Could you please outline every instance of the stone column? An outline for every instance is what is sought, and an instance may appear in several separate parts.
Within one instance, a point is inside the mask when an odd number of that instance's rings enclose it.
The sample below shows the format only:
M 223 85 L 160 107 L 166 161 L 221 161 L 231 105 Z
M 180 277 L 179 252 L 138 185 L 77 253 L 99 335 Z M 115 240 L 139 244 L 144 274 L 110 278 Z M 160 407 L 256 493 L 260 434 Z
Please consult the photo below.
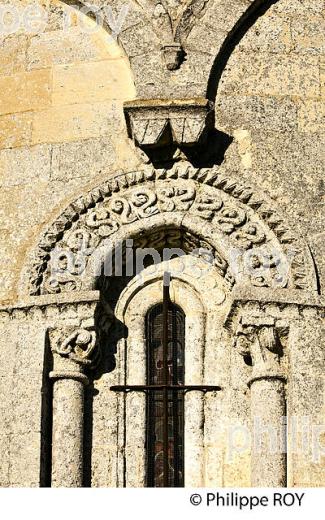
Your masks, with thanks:
M 286 431 L 285 427 L 286 407 L 285 385 L 286 380 L 283 368 L 283 350 L 273 318 L 264 317 L 260 318 L 246 317 L 241 319 L 236 335 L 236 346 L 239 352 L 243 356 L 246 363 L 252 366 L 252 373 L 248 382 L 251 392 L 252 445 L 251 460 L 251 468 L 252 476 L 251 485 L 255 487 L 286 487 Z
M 83 487 L 83 441 L 84 419 L 84 388 L 88 383 L 88 379 L 84 372 L 85 368 L 93 363 L 96 350 L 96 339 L 94 330 L 80 329 L 70 330 L 69 328 L 59 332 L 51 345 L 54 360 L 53 371 L 49 374 L 53 382 L 53 422 L 52 445 L 52 487 Z

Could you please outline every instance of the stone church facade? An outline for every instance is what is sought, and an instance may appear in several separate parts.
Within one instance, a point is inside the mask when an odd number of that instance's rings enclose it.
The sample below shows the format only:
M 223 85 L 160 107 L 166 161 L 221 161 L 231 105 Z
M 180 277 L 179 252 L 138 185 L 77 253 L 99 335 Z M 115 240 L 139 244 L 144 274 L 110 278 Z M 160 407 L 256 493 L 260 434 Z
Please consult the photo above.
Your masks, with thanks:
M 88 9 L 83 1 L 37 0 L 1 1 L 0 70 L 1 279 L 0 290 L 0 487 L 138 487 L 167 485 L 172 486 L 211 487 L 293 486 L 316 487 L 325 486 L 324 223 L 324 107 L 325 85 L 324 0 L 129 0 L 98 0 Z

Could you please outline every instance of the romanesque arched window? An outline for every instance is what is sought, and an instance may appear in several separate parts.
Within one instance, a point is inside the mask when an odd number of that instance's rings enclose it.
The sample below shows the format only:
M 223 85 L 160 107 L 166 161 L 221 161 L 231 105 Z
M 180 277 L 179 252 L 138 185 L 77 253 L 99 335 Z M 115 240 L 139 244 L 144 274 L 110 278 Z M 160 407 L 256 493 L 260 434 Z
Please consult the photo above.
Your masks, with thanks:
M 182 487 L 184 483 L 184 393 L 166 388 L 159 390 L 151 390 L 147 394 L 147 485 L 151 487 Z M 147 373 L 147 385 L 155 387 L 161 385 L 176 386 L 185 384 L 185 314 L 178 306 L 167 302 L 167 308 L 164 313 L 164 304 L 159 304 L 148 311 L 146 319 Z

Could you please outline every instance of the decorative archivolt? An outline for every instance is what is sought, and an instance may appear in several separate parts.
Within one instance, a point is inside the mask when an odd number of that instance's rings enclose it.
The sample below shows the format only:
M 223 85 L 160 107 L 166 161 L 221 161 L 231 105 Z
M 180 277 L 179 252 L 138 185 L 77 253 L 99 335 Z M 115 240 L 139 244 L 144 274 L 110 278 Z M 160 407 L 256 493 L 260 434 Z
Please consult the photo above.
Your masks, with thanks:
M 94 288 L 98 271 L 94 274 L 94 262 L 103 261 L 108 253 L 112 253 L 128 239 L 132 239 L 133 248 L 150 247 L 159 251 L 167 247 L 181 248 L 186 254 L 210 254 L 210 260 L 231 287 L 236 282 L 263 287 L 275 287 L 305 289 L 314 289 L 314 274 L 312 264 L 305 247 L 291 232 L 270 202 L 253 192 L 251 188 L 219 173 L 217 168 L 199 169 L 184 165 L 168 170 L 155 170 L 150 167 L 134 172 L 116 175 L 77 199 L 68 206 L 41 238 L 28 268 L 30 274 L 29 291 L 31 295 L 81 290 Z

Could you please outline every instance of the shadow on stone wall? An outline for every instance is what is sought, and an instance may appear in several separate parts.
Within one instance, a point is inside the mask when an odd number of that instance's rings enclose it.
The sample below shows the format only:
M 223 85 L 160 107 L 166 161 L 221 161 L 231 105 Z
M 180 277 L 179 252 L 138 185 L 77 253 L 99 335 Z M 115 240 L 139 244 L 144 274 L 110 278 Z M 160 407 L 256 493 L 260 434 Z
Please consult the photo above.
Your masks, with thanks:
M 225 40 L 219 52 L 216 57 L 210 73 L 207 89 L 207 98 L 212 101 L 215 101 L 217 94 L 218 88 L 222 75 L 231 55 L 234 51 L 236 47 L 249 30 L 257 21 L 263 15 L 275 4 L 280 0 L 263 0 L 257 4 L 254 3 L 239 20 Z

